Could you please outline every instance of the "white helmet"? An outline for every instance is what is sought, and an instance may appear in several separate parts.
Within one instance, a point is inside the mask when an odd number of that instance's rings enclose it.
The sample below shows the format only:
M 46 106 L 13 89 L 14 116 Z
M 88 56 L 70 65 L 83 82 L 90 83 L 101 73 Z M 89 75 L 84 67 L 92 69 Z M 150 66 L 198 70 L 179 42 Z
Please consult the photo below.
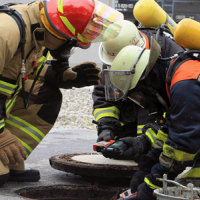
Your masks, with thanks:
M 105 82 L 105 89 L 106 99 L 111 101 L 116 100 L 114 101 L 121 99 L 127 95 L 128 91 L 136 87 L 137 83 L 142 79 L 146 78 L 159 56 L 161 51 L 161 49 L 158 43 L 151 36 L 151 50 L 132 45 L 129 45 L 123 48 L 118 54 L 115 58 L 110 68 L 103 71 L 104 78 Z
M 107 65 L 111 65 L 115 57 L 119 52 L 122 48 L 128 45 L 136 45 L 143 48 L 146 46 L 146 42 L 144 38 L 139 31 L 133 22 L 127 20 L 123 20 L 121 29 L 118 35 L 115 39 L 101 43 L 99 49 L 99 56 L 102 62 Z

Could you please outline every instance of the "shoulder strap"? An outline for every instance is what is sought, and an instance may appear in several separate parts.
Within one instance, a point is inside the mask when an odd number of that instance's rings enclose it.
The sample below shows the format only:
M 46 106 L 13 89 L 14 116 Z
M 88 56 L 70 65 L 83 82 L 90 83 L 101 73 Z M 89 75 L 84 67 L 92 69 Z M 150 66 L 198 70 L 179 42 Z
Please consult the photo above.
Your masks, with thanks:
M 0 6 L 0 13 L 5 13 L 11 16 L 16 22 L 18 26 L 20 33 L 20 40 L 19 47 L 21 47 L 21 59 L 22 63 L 21 65 L 22 83 L 22 90 L 24 102 L 24 106 L 26 106 L 26 101 L 24 87 L 25 75 L 26 71 L 25 64 L 25 59 L 24 50 L 26 34 L 25 29 L 25 23 L 21 15 L 18 11 L 14 9 L 9 7 L 9 6 L 5 4 L 5 5 Z
M 168 93 L 170 90 L 171 83 L 173 76 L 177 70 L 181 65 L 184 62 L 191 59 L 195 60 L 199 60 L 200 62 L 200 50 L 190 50 L 182 52 L 181 52 L 177 57 L 170 65 L 167 71 L 166 83 L 167 85 Z
M 157 28 L 151 27 L 140 27 L 138 28 L 139 30 L 150 31 L 155 39 L 159 44 L 161 47 L 162 45 L 162 37 L 161 37 L 164 33 L 165 32 L 172 36 L 173 38 L 173 35 L 169 29 L 167 25 L 163 24 L 161 25 Z
M 1 6 L 0 7 L 0 12 L 3 12 L 11 16 L 16 22 L 19 28 L 20 34 L 20 41 L 19 46 L 21 46 L 21 50 L 22 60 L 24 60 L 24 52 L 25 36 L 25 24 L 23 18 L 22 18 L 20 13 L 14 9 L 9 7 L 11 5 L 15 5 L 13 4 L 6 4 Z

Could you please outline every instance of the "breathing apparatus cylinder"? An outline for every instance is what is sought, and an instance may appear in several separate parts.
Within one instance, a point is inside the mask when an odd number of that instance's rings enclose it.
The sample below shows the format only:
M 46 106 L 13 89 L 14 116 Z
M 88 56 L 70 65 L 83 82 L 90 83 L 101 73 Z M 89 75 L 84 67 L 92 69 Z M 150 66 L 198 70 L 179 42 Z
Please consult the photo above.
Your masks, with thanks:
M 135 5 L 133 9 L 133 14 L 136 19 L 145 27 L 154 27 L 156 28 L 160 26 L 158 25 L 165 24 L 169 27 L 169 28 L 172 33 L 173 34 L 174 34 L 174 30 L 177 24 L 176 23 L 154 0 L 139 0 Z
M 174 38 L 176 43 L 185 48 L 191 49 L 195 49 L 200 50 L 200 23 L 194 20 L 187 18 L 186 18 L 182 20 L 177 24 L 174 34 Z

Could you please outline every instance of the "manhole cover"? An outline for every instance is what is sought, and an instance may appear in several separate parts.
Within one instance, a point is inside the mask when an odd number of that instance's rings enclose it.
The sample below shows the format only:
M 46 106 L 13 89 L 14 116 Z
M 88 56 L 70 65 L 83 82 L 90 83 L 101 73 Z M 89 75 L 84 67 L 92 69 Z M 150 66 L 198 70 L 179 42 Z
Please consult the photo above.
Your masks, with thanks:
M 72 173 L 78 175 L 88 177 L 92 177 L 111 178 L 126 178 L 130 179 L 133 176 L 134 172 L 138 170 L 138 164 L 133 161 L 126 161 L 110 159 L 106 158 L 99 154 L 93 153 L 86 153 L 82 154 L 67 154 L 57 155 L 50 158 L 50 165 L 54 168 L 63 171 Z
M 118 197 L 120 192 L 119 188 L 114 188 L 108 187 L 104 188 L 100 188 L 96 186 L 79 186 L 61 185 L 57 185 L 55 186 L 45 186 L 35 187 L 23 188 L 21 189 L 16 191 L 17 194 L 26 199 L 30 199 L 35 200 L 33 199 L 40 200 L 116 200 Z

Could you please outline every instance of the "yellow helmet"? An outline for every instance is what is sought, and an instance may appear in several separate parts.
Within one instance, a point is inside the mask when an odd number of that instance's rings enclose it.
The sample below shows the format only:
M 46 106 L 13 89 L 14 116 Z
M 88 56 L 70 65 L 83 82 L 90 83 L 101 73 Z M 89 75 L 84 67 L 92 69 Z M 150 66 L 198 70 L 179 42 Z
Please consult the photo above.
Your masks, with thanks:
M 133 22 L 127 20 L 123 20 L 121 29 L 117 37 L 114 39 L 110 41 L 103 42 L 100 44 L 99 51 L 99 56 L 101 60 L 104 64 L 111 65 L 115 57 L 119 52 L 122 48 L 128 45 L 136 45 L 143 48 L 144 47 L 146 46 L 146 42 L 144 38 L 139 31 Z
M 159 54 L 160 56 L 161 49 L 158 43 L 151 36 L 151 50 L 132 45 L 129 45 L 123 48 L 118 54 L 115 58 L 110 68 L 103 71 L 104 73 L 106 99 L 109 100 L 118 100 L 126 96 L 129 90 L 134 89 L 139 81 L 140 80 L 146 78 L 158 58 Z

